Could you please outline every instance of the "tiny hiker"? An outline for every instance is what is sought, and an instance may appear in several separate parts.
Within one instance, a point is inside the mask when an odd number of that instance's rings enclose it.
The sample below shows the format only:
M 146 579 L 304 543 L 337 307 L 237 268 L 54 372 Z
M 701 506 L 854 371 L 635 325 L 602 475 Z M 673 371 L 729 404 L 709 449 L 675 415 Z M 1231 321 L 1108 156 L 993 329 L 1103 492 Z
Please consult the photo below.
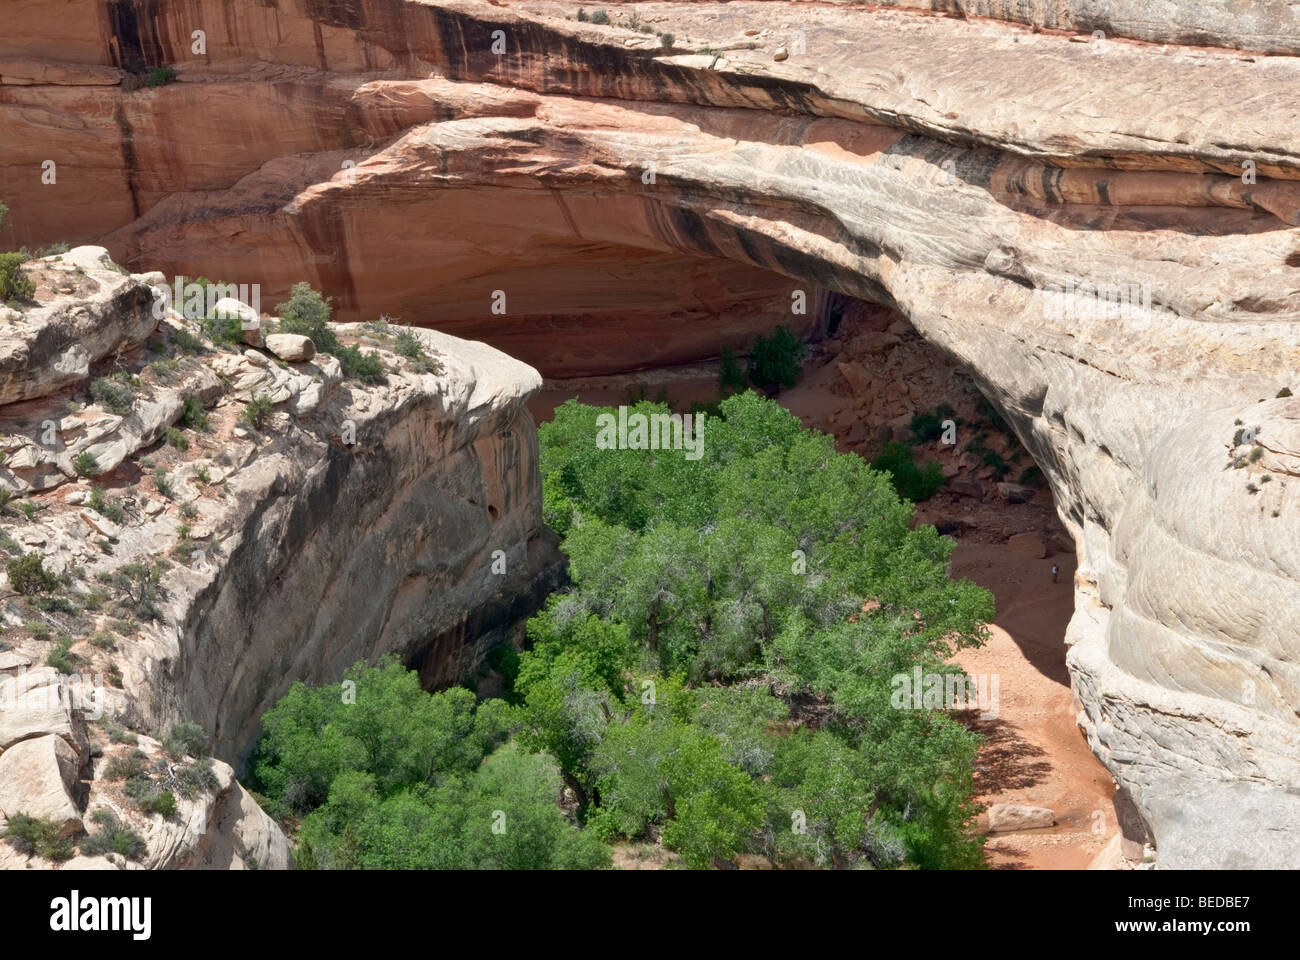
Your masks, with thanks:
M 1059 569 L 1058 565 L 1054 563 L 1051 568 L 1052 583 L 1058 582 L 1058 577 Z

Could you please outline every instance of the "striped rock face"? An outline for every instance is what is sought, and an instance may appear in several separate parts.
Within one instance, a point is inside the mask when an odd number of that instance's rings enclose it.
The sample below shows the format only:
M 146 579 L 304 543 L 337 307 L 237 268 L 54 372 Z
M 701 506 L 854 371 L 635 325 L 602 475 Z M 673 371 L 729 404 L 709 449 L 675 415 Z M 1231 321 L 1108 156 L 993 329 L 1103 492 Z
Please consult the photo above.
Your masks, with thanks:
M 10 0 L 0 52 L 0 196 L 11 209 L 11 244 L 94 241 L 134 268 L 260 284 L 268 301 L 303 279 L 333 296 L 340 320 L 373 319 L 379 312 L 488 342 L 554 376 L 604 373 L 706 358 L 781 321 L 815 334 L 832 294 L 888 303 L 975 377 L 1043 469 L 1080 556 L 1068 665 L 1088 742 L 1133 799 L 1162 862 L 1172 866 L 1291 865 L 1300 844 L 1300 659 L 1300 453 L 1300 381 L 1300 171 L 1293 92 L 1300 80 L 1300 53 L 1300 27 L 1289 4 L 1180 1 L 1156 24 L 1137 0 L 1072 0 L 1035 22 L 1019 3 L 931 1 L 931 12 L 797 3 L 637 4 L 647 34 L 617 10 L 609 27 L 572 20 L 573 4 L 375 1 L 265 5 L 254 0 L 84 4 L 85 15 L 50 18 L 36 0 Z M 175 81 L 145 87 L 149 68 L 175 67 Z M 800 290 L 808 310 L 790 314 Z

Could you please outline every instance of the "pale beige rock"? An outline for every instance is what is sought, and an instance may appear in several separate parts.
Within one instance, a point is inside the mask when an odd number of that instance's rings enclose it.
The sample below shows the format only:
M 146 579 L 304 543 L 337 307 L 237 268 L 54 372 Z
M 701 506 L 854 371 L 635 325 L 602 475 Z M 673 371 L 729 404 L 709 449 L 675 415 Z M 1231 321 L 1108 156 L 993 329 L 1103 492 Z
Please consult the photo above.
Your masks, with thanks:
M 989 833 L 1035 829 L 1053 826 L 1055 822 L 1055 813 L 1051 809 L 1033 806 L 1014 804 L 993 804 L 987 809 Z
M 81 831 L 80 813 L 72 795 L 76 788 L 78 763 L 75 753 L 61 737 L 49 735 L 19 742 L 0 753 L 0 814 L 9 819 L 19 813 L 38 818 L 47 818 L 57 823 L 66 836 Z
M 294 334 L 274 334 L 266 337 L 266 348 L 281 359 L 288 362 L 301 363 L 312 359 L 316 352 L 315 346 L 311 339 L 305 336 Z
M 93 510 L 87 509 L 80 511 L 79 515 L 84 523 L 94 532 L 111 540 L 118 540 L 121 536 L 121 528 L 115 523 L 109 520 Z

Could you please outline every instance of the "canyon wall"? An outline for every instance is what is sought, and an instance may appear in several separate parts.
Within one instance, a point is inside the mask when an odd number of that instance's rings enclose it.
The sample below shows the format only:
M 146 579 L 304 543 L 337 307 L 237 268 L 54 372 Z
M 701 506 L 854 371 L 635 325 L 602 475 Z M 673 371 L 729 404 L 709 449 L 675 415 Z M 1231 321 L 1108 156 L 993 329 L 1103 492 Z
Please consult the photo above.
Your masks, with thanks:
M 973 374 L 1042 467 L 1080 555 L 1068 665 L 1088 742 L 1135 802 L 1166 866 L 1294 865 L 1300 845 L 1300 401 L 1300 185 L 1295 113 L 1286 94 L 1300 81 L 1300 60 L 1226 50 L 1291 53 L 1299 34 L 1285 5 L 1265 4 L 1234 20 L 1235 4 L 1164 3 L 1174 17 L 1139 14 L 1126 2 L 1059 4 L 1038 33 L 1014 24 L 1022 5 L 961 3 L 970 20 L 901 9 L 771 2 L 646 4 L 612 7 L 613 26 L 578 22 L 570 5 L 397 0 L 83 3 L 60 25 L 23 2 L 0 51 L 0 197 L 13 209 L 10 242 L 98 239 L 131 265 L 259 284 L 274 297 L 302 278 L 329 292 L 345 319 L 374 319 L 379 312 L 488 341 L 552 374 L 596 373 L 707 357 L 782 320 L 814 331 L 826 290 L 890 304 Z M 210 651 L 204 706 L 220 710 L 236 654 Z M 145 67 L 175 65 L 179 83 L 132 90 Z M 1201 49 L 1089 37 L 1096 22 L 1107 36 L 1209 44 Z M 347 566 L 323 537 L 306 550 Z M 44 159 L 59 163 L 58 184 L 39 184 Z M 188 53 L 193 29 L 206 30 L 206 55 Z M 215 612 L 262 599 L 234 592 Z M 795 290 L 810 297 L 807 313 L 790 313 Z
M 0 367 L 7 403 L 0 405 L 0 488 L 25 495 L 26 515 L 7 503 L 0 511 L 0 549 L 7 558 L 38 555 L 53 582 L 37 592 L 6 576 L 0 620 L 0 674 L 28 687 L 35 676 L 60 689 L 55 708 L 0 698 L 0 818 L 51 813 L 74 834 L 101 808 L 142 823 L 149 849 L 142 866 L 287 866 L 291 860 L 283 833 L 232 778 L 259 735 L 261 715 L 297 682 L 336 683 L 350 665 L 391 654 L 417 666 L 429 685 L 473 683 L 490 647 L 512 640 L 563 574 L 555 539 L 542 525 L 537 431 L 525 403 L 542 383 L 536 371 L 488 346 L 425 330 L 413 331 L 424 357 L 395 352 L 395 329 L 335 325 L 335 335 L 366 346 L 379 370 L 373 383 L 348 377 L 333 356 L 287 353 L 285 342 L 251 327 L 242 335 L 263 349 L 207 340 L 199 325 L 168 309 L 160 323 L 154 308 L 162 273 L 132 276 L 117 269 L 103 248 L 80 247 L 26 265 L 36 287 L 33 304 L 0 308 Z M 87 716 L 100 751 L 126 752 L 125 740 L 107 738 L 115 725 L 165 736 L 175 722 L 197 721 L 216 763 L 214 792 L 183 798 L 178 816 L 154 820 L 126 801 L 88 748 Z M 92 388 L 93 403 L 80 402 L 88 374 L 117 387 L 120 403 Z M 157 740 L 132 736 L 161 771 L 171 763 Z M 38 734 L 57 751 L 30 758 Z M 0 868 L 26 862 L 6 847 Z M 70 677 L 34 666 L 48 659 Z M 249 411 L 267 405 L 260 422 Z

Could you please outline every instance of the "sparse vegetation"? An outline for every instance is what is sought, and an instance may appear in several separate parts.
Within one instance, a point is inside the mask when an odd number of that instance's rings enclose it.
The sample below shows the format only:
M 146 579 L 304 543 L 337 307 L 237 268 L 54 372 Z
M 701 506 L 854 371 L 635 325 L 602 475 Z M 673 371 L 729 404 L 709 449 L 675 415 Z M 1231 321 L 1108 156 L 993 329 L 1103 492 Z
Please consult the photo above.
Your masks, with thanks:
M 167 474 L 166 467 L 159 466 L 154 469 L 152 477 L 156 491 L 162 496 L 168 499 L 172 499 L 175 492 L 173 483 Z
M 139 834 L 123 823 L 110 810 L 100 809 L 91 814 L 91 821 L 101 829 L 81 841 L 80 851 L 88 857 L 113 853 L 130 860 L 141 860 L 147 852 L 146 844 Z
M 45 569 L 42 554 L 35 552 L 30 552 L 16 558 L 12 558 L 6 561 L 6 568 L 11 588 L 24 596 L 34 596 L 52 591 L 57 585 L 56 577 Z
M 57 639 L 55 647 L 47 654 L 46 665 L 54 668 L 64 675 L 74 673 L 76 657 L 69 652 L 74 642 L 74 638 L 67 634 L 63 634 Z
M 165 434 L 167 443 L 178 450 L 183 452 L 189 449 L 189 440 L 181 430 L 175 427 L 168 427 Z
M 146 86 L 153 88 L 164 86 L 176 81 L 178 76 L 177 71 L 173 68 L 169 66 L 157 66 L 149 69 L 145 81 Z
M 918 467 L 914 460 L 912 449 L 903 443 L 892 441 L 885 445 L 871 464 L 872 468 L 888 473 L 899 496 L 914 502 L 921 502 L 928 499 L 943 486 L 945 479 L 941 465 L 936 461 L 927 461 L 923 467 Z
M 93 485 L 86 505 L 114 523 L 121 524 L 125 519 L 125 511 L 118 503 L 107 500 L 104 489 L 97 485 Z
M 155 621 L 161 619 L 161 611 L 156 604 L 165 596 L 161 583 L 161 568 L 157 562 L 150 564 L 135 562 L 123 565 L 111 574 L 111 583 L 119 597 L 124 612 L 134 616 L 141 621 Z M 133 627 L 121 633 L 128 635 L 134 631 Z
M 173 725 L 167 736 L 162 742 L 165 750 L 175 761 L 187 755 L 199 758 L 205 756 L 204 749 L 208 738 L 199 724 L 187 721 L 183 721 Z
M 182 409 L 178 422 L 182 427 L 199 431 L 207 431 L 209 422 L 207 414 L 202 401 L 198 396 L 190 394 L 184 397 Z
M 439 375 L 444 374 L 444 367 L 440 362 L 428 355 L 421 340 L 408 327 L 398 332 L 395 339 L 394 352 L 411 360 L 413 365 L 418 372 Z
M 750 355 L 749 368 L 749 378 L 757 386 L 770 392 L 782 387 L 792 387 L 798 378 L 801 361 L 805 351 L 803 343 L 785 326 L 778 326 L 771 336 L 758 338 Z
M 9 817 L 3 836 L 9 844 L 21 853 L 38 856 L 49 861 L 58 862 L 70 859 L 74 854 L 72 837 L 63 835 L 59 825 L 47 818 L 35 818 L 18 812 Z
M 268 396 L 259 393 L 250 398 L 239 418 L 240 422 L 259 431 L 263 429 L 269 421 L 274 405 Z
M 0 301 L 14 306 L 31 300 L 35 292 L 35 285 L 20 267 L 26 259 L 25 252 L 0 253 Z
M 89 390 L 91 397 L 102 406 L 114 413 L 125 416 L 131 412 L 134 402 L 133 378 L 128 374 L 114 374 L 108 377 L 100 377 L 91 382 Z
M 74 469 L 79 476 L 88 477 L 95 475 L 99 472 L 99 467 L 95 457 L 88 451 L 83 451 L 75 456 L 72 462 Z
M 366 383 L 381 382 L 383 375 L 383 367 L 378 354 L 373 351 L 364 354 L 358 346 L 337 346 L 333 352 L 339 361 L 344 375 L 349 378 L 356 379 Z

